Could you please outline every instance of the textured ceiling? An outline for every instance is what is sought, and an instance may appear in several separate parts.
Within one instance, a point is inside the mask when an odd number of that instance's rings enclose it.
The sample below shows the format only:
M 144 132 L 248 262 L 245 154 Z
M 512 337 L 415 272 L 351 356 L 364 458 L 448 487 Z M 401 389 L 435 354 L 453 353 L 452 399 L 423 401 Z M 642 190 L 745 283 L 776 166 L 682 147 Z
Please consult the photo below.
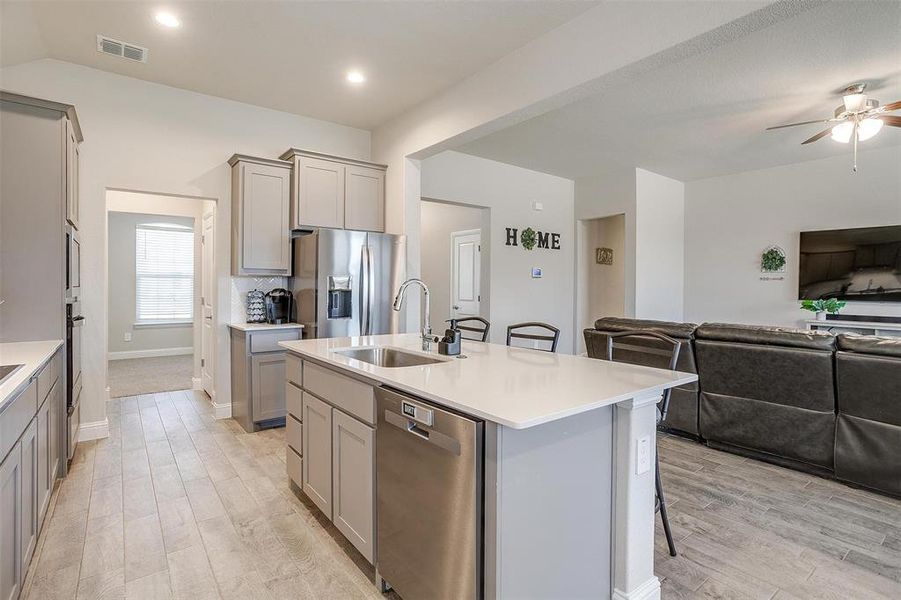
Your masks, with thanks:
M 566 0 L 467 2 L 274 2 L 247 0 L 235 2 L 70 1 L 0 2 L 0 65 L 5 66 L 41 58 L 54 58 L 180 88 L 369 129 L 410 108 L 597 4 L 593 2 Z M 96 52 L 97 33 L 146 47 L 150 50 L 147 64 L 133 63 Z M 173 30 L 156 25 L 152 15 L 163 5 L 180 18 L 183 26 Z M 369 82 L 354 88 L 344 81 L 345 72 L 354 67 L 366 72 Z
M 640 167 L 684 181 L 826 157 L 846 153 L 851 166 L 851 148 L 827 139 L 802 147 L 799 143 L 823 128 L 813 125 L 765 133 L 767 126 L 828 117 L 840 102 L 839 89 L 855 81 L 870 81 L 870 95 L 885 103 L 901 99 L 901 2 L 828 2 L 710 50 L 642 74 L 575 103 L 456 148 L 462 152 L 574 179 L 622 168 Z M 860 147 L 901 146 L 901 128 L 886 128 L 876 137 Z

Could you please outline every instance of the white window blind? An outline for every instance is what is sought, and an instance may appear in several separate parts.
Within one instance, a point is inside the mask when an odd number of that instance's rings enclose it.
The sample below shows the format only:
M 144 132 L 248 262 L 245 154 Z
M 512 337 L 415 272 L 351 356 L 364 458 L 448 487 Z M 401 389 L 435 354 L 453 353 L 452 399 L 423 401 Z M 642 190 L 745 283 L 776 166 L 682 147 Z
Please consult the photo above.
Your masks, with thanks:
M 192 229 L 184 226 L 165 224 L 141 224 L 136 227 L 136 315 L 138 323 L 193 321 L 194 242 Z

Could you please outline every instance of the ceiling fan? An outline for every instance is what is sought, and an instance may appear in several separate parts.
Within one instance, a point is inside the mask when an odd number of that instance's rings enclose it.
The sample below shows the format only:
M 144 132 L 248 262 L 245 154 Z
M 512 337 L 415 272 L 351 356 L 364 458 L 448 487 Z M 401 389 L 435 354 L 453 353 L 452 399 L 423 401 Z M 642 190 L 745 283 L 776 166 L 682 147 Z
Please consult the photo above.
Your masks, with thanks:
M 867 83 L 856 83 L 845 88 L 842 93 L 843 104 L 836 107 L 832 118 L 808 121 L 777 126 L 767 128 L 767 131 L 803 125 L 822 123 L 835 124 L 802 142 L 803 145 L 815 142 L 829 134 L 834 141 L 842 143 L 853 142 L 854 158 L 853 172 L 857 172 L 857 144 L 875 136 L 885 124 L 894 127 L 901 127 L 901 116 L 889 115 L 885 113 L 901 109 L 901 100 L 880 107 L 878 100 L 870 98 L 864 93 Z

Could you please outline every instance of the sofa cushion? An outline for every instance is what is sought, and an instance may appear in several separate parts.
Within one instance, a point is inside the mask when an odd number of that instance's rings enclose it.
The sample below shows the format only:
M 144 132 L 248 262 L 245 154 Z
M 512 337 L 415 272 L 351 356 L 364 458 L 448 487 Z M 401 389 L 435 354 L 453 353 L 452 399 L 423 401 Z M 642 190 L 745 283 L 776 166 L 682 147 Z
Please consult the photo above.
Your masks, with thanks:
M 695 329 L 695 338 L 699 340 L 703 339 L 720 341 L 772 346 L 782 346 L 796 348 L 806 348 L 820 350 L 833 350 L 835 346 L 835 336 L 829 333 L 799 329 L 744 325 L 713 323 L 704 323 Z
M 889 424 L 901 427 L 901 358 L 840 351 L 836 353 L 837 406 L 840 413 Z
M 901 358 L 901 338 L 897 337 L 886 337 L 852 334 L 841 334 L 837 336 L 837 346 L 839 350 L 861 353 Z
M 901 464 L 898 457 L 901 452 L 901 427 L 839 413 L 836 426 L 835 474 L 838 479 L 901 497 Z
M 692 338 L 697 325 L 692 323 L 684 323 L 615 317 L 602 317 L 595 322 L 595 329 L 600 331 L 619 332 L 635 330 L 654 331 L 678 339 L 688 339 Z

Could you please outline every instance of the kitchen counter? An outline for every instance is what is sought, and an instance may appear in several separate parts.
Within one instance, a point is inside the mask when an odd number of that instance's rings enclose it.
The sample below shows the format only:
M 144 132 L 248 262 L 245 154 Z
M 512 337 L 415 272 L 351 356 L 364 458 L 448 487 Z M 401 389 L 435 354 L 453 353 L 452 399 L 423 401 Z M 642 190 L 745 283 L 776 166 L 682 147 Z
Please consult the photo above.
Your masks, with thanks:
M 385 346 L 422 354 L 420 334 L 399 334 L 348 338 L 335 338 L 280 342 L 281 346 L 292 352 L 416 395 L 467 414 L 515 429 L 523 429 L 551 422 L 640 396 L 659 395 L 666 389 L 696 381 L 697 375 L 573 356 L 464 340 L 461 353 L 468 358 L 454 358 L 437 354 L 437 343 L 432 345 L 431 355 L 445 360 L 439 364 L 393 368 L 380 367 L 335 353 L 335 351 L 352 347 Z
M 0 344 L 0 364 L 5 365 L 23 364 L 0 384 L 0 412 L 4 409 L 7 402 L 13 398 L 20 390 L 25 388 L 31 378 L 54 354 L 63 344 L 64 340 L 41 341 L 6 343 Z
M 304 325 L 297 323 L 271 324 L 267 323 L 229 323 L 228 327 L 236 330 L 245 331 L 259 331 L 274 330 L 297 329 L 302 329 Z

